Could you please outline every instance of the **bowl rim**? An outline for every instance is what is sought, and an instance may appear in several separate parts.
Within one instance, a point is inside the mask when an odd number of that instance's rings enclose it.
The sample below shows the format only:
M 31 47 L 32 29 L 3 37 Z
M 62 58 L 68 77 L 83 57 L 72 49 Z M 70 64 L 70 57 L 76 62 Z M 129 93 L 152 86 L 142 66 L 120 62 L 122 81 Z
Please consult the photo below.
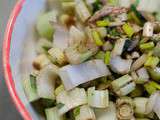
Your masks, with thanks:
M 17 109 L 21 115 L 25 120 L 32 120 L 31 116 L 20 99 L 16 91 L 15 86 L 12 75 L 10 61 L 10 51 L 11 39 L 14 26 L 17 18 L 19 14 L 20 13 L 24 3 L 27 0 L 18 0 L 16 3 L 16 4 L 12 11 L 9 19 L 7 25 L 4 36 L 3 47 L 2 52 L 3 50 L 2 54 L 3 68 L 5 80 L 9 92 L 13 102 L 15 105 Z

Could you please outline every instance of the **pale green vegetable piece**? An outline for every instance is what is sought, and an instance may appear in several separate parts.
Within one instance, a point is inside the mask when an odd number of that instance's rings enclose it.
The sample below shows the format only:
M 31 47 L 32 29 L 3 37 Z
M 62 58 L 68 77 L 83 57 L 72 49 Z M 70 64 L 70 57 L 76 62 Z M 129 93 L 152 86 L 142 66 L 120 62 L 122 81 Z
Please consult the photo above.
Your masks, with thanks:
M 38 32 L 41 38 L 42 37 L 49 39 L 47 40 L 52 40 L 53 36 L 54 30 L 53 26 L 50 24 L 51 21 L 56 22 L 57 17 L 58 13 L 58 12 L 54 10 L 49 12 L 48 12 L 41 15 L 38 19 L 36 27 Z

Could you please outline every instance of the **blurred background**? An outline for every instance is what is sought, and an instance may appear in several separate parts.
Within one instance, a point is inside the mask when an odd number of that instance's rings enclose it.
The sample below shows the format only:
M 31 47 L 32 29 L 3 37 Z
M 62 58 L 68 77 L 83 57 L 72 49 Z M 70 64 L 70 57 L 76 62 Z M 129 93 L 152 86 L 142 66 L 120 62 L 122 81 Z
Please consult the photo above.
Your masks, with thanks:
M 2 49 L 0 49 L 0 56 L 1 54 L 0 61 L 0 120 L 22 120 L 22 119 L 15 107 L 9 95 L 4 79 L 3 75 L 2 60 Z M 8 20 L 10 13 L 12 10 L 17 0 L 0 0 L 0 48 L 2 48 L 3 44 L 2 45 L 4 35 L 4 31 L 5 31 L 6 24 Z

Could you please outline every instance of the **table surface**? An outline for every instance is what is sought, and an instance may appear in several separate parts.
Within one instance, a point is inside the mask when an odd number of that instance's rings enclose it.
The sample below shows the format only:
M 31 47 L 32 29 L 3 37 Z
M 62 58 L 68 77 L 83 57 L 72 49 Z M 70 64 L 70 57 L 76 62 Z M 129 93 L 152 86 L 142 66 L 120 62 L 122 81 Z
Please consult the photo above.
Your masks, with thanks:
M 0 50 L 0 56 L 1 54 L 0 63 L 0 120 L 22 120 L 22 118 L 19 114 L 14 105 L 11 99 L 7 90 L 7 88 L 4 80 L 2 66 L 2 50 L 1 48 Z M 0 47 L 2 48 L 2 45 L 4 33 L 6 25 L 6 23 L 9 17 L 10 13 L 14 6 L 17 0 L 0 0 Z

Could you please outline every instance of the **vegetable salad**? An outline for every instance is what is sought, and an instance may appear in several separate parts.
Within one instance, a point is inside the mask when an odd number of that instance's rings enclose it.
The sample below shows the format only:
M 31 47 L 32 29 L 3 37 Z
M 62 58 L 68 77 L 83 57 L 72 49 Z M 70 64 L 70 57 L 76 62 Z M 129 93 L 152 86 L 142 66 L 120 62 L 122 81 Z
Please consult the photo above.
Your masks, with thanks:
M 160 120 L 160 114 L 160 46 L 160 0 L 47 0 L 48 6 L 48 10 L 37 19 L 36 28 L 35 28 L 39 37 L 36 46 L 37 56 L 33 61 L 33 70 L 30 74 L 28 79 L 24 80 L 24 89 L 28 99 L 38 112 L 44 116 L 48 120 Z

